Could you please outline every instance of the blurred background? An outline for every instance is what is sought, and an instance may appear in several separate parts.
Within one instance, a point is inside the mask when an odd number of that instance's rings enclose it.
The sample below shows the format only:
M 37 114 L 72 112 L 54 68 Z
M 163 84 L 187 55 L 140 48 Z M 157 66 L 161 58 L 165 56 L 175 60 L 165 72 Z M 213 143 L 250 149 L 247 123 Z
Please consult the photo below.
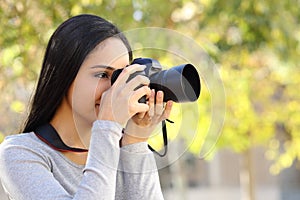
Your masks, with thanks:
M 92 13 L 103 17 L 111 21 L 124 31 L 136 28 L 151 27 L 159 27 L 173 30 L 190 38 L 206 52 L 214 64 L 221 79 L 226 94 L 224 101 L 226 114 L 217 137 L 210 150 L 205 156 L 200 156 L 208 128 L 214 121 L 211 117 L 212 90 L 207 87 L 206 81 L 202 82 L 201 96 L 197 103 L 198 110 L 191 106 L 183 107 L 177 106 L 180 114 L 175 111 L 172 118 L 175 122 L 182 118 L 180 134 L 171 135 L 174 128 L 170 128 L 170 139 L 180 147 L 186 147 L 176 161 L 160 169 L 160 178 L 165 199 L 256 200 L 264 199 L 281 200 L 300 200 L 300 93 L 299 89 L 300 79 L 299 57 L 300 53 L 300 0 L 283 1 L 265 0 L 158 0 L 68 0 L 0 0 L 1 25 L 0 30 L 0 142 L 8 135 L 17 133 L 27 113 L 28 104 L 36 83 L 47 43 L 52 33 L 61 22 L 72 16 L 83 13 Z M 170 65 L 176 62 L 164 53 L 148 52 L 149 55 Z M 190 125 L 187 121 L 197 125 L 193 135 L 188 134 Z M 4 199 L 2 189 L 0 189 L 0 200 Z M 164 42 L 153 40 L 153 43 Z M 148 40 L 146 34 L 143 40 Z M 186 117 L 183 113 L 190 113 Z M 171 151 L 168 155 L 175 154 Z

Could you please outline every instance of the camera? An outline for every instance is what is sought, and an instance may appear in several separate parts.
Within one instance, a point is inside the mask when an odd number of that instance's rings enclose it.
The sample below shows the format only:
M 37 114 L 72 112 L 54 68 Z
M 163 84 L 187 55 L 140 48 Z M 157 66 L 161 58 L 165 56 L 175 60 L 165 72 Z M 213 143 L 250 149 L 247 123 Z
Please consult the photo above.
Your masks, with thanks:
M 162 66 L 157 60 L 150 58 L 135 58 L 131 64 L 135 64 L 146 65 L 146 68 L 142 71 L 136 72 L 130 75 L 127 82 L 133 78 L 138 75 L 142 75 L 147 76 L 150 80 L 149 87 L 158 91 L 160 90 L 164 92 L 164 102 L 171 100 L 175 102 L 192 102 L 197 100 L 200 94 L 201 88 L 200 78 L 198 72 L 192 64 L 184 64 L 177 66 L 175 66 L 167 70 L 162 70 Z M 119 75 L 122 71 L 122 68 L 114 71 L 112 75 L 111 82 L 111 86 L 115 82 Z M 143 97 L 138 101 L 145 103 L 147 98 Z

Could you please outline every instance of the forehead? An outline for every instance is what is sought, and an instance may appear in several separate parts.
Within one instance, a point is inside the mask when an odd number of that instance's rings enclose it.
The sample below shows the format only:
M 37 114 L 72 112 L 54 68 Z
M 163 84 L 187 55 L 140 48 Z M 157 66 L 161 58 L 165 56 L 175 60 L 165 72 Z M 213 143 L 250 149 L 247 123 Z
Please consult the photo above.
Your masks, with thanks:
M 128 50 L 123 42 L 118 38 L 111 37 L 103 41 L 96 46 L 90 53 L 87 57 L 86 59 L 96 59 L 103 64 L 107 65 L 111 65 L 116 62 L 120 59 L 124 60 L 125 59 L 129 61 L 129 57 Z

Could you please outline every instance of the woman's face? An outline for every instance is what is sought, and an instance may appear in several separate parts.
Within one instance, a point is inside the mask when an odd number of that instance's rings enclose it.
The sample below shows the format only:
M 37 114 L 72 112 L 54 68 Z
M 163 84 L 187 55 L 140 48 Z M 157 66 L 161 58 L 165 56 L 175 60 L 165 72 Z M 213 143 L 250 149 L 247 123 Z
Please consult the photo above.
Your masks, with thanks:
M 124 44 L 120 39 L 111 37 L 105 40 L 98 45 L 96 47 L 92 52 L 88 54 L 81 66 L 79 71 L 68 92 L 67 101 L 70 106 L 72 110 L 73 116 L 75 123 L 82 123 L 90 125 L 97 119 L 97 115 L 99 111 L 99 106 L 103 92 L 104 92 L 111 87 L 111 76 L 114 70 L 122 68 L 129 64 L 129 56 L 127 48 Z

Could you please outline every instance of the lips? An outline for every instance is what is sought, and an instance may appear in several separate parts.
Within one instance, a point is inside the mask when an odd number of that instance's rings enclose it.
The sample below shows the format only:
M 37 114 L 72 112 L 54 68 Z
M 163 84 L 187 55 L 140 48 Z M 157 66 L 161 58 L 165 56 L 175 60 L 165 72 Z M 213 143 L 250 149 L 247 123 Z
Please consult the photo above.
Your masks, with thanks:
M 100 105 L 100 101 L 96 101 L 95 104 L 95 106 L 99 106 Z
M 98 112 L 100 105 L 101 104 L 96 102 L 95 107 L 96 111 Z
M 97 100 L 95 103 L 95 110 L 97 116 L 99 111 L 100 105 L 100 100 Z
M 95 109 L 94 107 L 96 114 L 97 116 L 99 111 L 100 106 L 99 102 L 98 104 L 97 102 L 95 105 Z

